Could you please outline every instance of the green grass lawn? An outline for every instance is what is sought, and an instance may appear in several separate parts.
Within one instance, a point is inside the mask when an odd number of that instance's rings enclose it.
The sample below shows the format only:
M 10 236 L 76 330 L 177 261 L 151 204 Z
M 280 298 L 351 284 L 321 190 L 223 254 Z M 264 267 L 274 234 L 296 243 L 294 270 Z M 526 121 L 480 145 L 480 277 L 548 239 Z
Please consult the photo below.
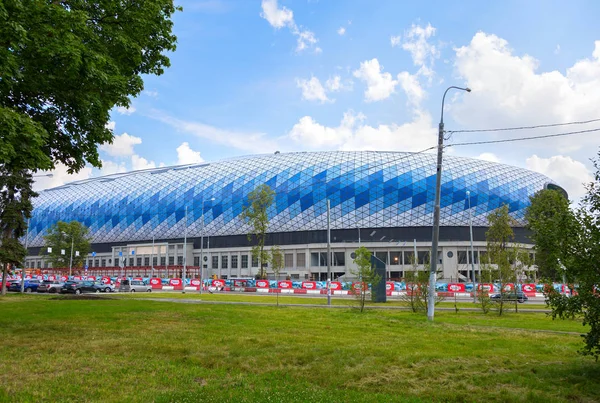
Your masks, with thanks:
M 600 399 L 600 364 L 576 354 L 583 342 L 577 333 L 585 330 L 580 321 L 553 321 L 544 314 L 522 313 L 500 317 L 472 312 L 437 312 L 435 324 L 428 323 L 423 315 L 397 310 L 370 310 L 361 315 L 352 309 L 321 309 L 244 305 L 198 304 L 145 301 L 135 298 L 77 299 L 14 295 L 0 299 L 0 358 L 0 401 L 147 401 L 214 402 L 295 401 L 299 402 L 402 401 L 567 401 L 594 402 Z

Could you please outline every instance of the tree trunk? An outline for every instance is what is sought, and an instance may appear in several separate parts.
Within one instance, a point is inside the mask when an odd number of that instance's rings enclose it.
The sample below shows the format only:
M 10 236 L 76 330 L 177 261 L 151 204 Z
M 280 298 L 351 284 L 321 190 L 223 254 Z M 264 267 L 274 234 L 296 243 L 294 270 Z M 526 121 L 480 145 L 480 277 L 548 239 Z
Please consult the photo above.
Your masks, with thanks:
M 6 295 L 6 284 L 8 268 L 8 264 L 6 262 L 3 266 L 3 274 L 1 288 L 1 295 L 4 296 Z

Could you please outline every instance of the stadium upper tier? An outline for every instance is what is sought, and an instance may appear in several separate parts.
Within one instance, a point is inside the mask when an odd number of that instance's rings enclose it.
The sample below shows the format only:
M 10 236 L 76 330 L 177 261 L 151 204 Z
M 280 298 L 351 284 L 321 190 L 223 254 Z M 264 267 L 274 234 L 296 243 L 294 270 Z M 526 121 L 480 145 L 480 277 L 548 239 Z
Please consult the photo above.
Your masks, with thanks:
M 182 238 L 186 224 L 188 237 L 235 235 L 247 233 L 249 226 L 240 218 L 249 193 L 259 185 L 267 183 L 275 192 L 275 199 L 269 211 L 271 233 L 322 230 L 326 229 L 326 199 L 331 203 L 331 229 L 431 226 L 435 194 L 436 155 L 432 154 L 395 152 L 335 152 L 283 153 L 243 157 L 213 162 L 161 168 L 117 174 L 75 182 L 41 192 L 34 202 L 34 210 L 30 225 L 30 247 L 43 246 L 43 238 L 49 227 L 58 221 L 79 221 L 89 227 L 93 243 L 107 243 Z M 466 192 L 470 191 L 470 202 L 474 226 L 487 226 L 487 214 L 506 203 L 518 226 L 523 226 L 525 210 L 531 195 L 553 183 L 547 176 L 516 167 L 474 159 L 445 156 L 442 181 L 441 226 L 469 226 L 469 213 Z

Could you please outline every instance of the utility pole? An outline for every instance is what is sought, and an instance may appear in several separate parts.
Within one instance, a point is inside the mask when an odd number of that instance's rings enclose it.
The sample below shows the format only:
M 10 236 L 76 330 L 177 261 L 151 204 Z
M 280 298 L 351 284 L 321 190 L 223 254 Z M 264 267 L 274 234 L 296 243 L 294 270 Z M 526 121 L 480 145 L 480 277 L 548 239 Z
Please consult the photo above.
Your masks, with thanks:
M 435 287 L 438 258 L 439 226 L 440 216 L 441 183 L 442 175 L 443 146 L 444 136 L 444 128 L 443 117 L 445 96 L 450 89 L 456 89 L 470 92 L 470 88 L 464 88 L 452 86 L 446 89 L 442 98 L 441 115 L 438 131 L 437 163 L 436 172 L 436 186 L 433 225 L 432 248 L 430 258 L 430 273 L 428 299 L 428 309 L 427 316 L 429 321 L 434 321 L 435 303 L 435 295 L 436 291 Z
M 331 282 L 331 244 L 330 221 L 330 201 L 331 200 L 327 199 L 327 305 L 331 307 L 331 286 L 330 288 Z
M 186 205 L 185 209 L 184 228 L 184 237 L 183 256 L 182 287 L 182 294 L 185 294 L 186 269 L 187 253 L 187 213 L 188 209 Z
M 473 239 L 472 216 L 471 205 L 470 192 L 467 190 L 466 195 L 468 199 L 469 218 L 470 238 L 471 263 L 472 278 L 473 286 L 473 301 L 475 304 L 477 300 L 476 295 L 477 290 L 476 289 L 476 281 L 475 277 L 474 258 Z
M 24 293 L 25 273 L 25 269 L 26 261 L 25 261 L 22 268 L 21 275 L 21 288 L 20 293 Z M 29 229 L 30 219 L 27 220 L 27 225 L 25 243 L 26 255 L 27 257 L 28 249 L 28 237 Z
M 72 265 L 73 257 L 74 241 L 74 237 L 72 233 L 71 236 L 71 241 L 72 239 L 70 255 L 69 270 L 69 277 L 73 276 L 72 275 Z

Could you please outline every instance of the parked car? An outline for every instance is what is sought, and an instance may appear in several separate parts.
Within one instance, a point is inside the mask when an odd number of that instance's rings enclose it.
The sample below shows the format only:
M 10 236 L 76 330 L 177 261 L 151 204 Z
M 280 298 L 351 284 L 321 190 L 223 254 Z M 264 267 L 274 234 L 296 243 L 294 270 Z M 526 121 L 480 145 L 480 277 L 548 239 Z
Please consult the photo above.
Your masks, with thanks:
M 152 290 L 151 286 L 146 284 L 144 281 L 138 280 L 126 280 L 121 281 L 119 288 L 119 292 L 151 292 Z
M 37 289 L 37 292 L 40 293 L 48 292 L 49 293 L 56 293 L 60 292 L 61 289 L 64 284 L 64 283 L 57 280 L 46 280 L 41 283 Z
M 24 285 L 24 291 L 29 293 L 30 292 L 36 292 L 41 283 L 39 280 L 35 279 L 26 279 Z M 8 289 L 8 291 L 13 291 L 20 292 L 21 288 L 21 283 L 20 281 L 16 281 L 11 283 Z
M 69 293 L 79 294 L 86 293 L 100 293 L 102 289 L 92 281 L 68 281 L 61 287 L 60 294 Z
M 504 301 L 518 301 L 519 303 L 523 303 L 528 300 L 528 298 L 524 293 L 520 292 L 505 292 L 507 293 L 502 293 L 494 294 L 490 296 L 491 299 L 497 301 L 503 300 Z
M 105 284 L 101 281 L 96 281 L 95 283 L 98 288 L 99 286 L 100 291 L 103 292 L 109 293 L 110 292 L 115 292 L 115 286 L 112 284 Z

